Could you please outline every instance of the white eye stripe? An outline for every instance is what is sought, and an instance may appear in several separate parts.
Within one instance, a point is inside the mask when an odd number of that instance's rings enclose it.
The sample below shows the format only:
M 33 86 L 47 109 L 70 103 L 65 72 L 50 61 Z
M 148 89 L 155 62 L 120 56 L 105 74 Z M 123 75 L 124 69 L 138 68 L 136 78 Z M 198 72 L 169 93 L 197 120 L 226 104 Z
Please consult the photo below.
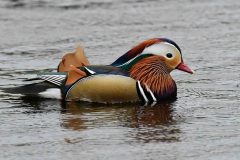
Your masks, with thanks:
M 177 55 L 181 55 L 180 51 L 172 44 L 167 42 L 159 42 L 147 47 L 143 50 L 141 54 L 139 54 L 133 58 L 124 63 L 120 65 L 117 66 L 120 67 L 126 65 L 130 63 L 137 58 L 142 55 L 147 54 L 152 54 L 159 55 L 163 56 L 167 58 L 166 54 L 169 53 L 173 54 L 172 55 L 172 58 L 168 58 L 168 59 L 172 59 L 176 57 Z
M 145 48 L 141 54 L 155 54 L 159 55 L 159 54 L 163 56 L 166 56 L 167 53 L 172 53 L 173 57 L 176 54 L 180 54 L 179 50 L 173 45 L 169 43 L 165 42 L 159 42 L 161 43 L 157 43 Z

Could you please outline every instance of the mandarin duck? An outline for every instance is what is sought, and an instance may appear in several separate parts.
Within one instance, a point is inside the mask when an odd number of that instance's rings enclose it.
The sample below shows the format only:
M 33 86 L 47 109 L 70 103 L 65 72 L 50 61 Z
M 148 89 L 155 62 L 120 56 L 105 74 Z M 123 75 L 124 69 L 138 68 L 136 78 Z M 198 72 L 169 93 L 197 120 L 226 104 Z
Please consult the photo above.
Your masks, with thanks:
M 57 87 L 61 90 L 61 97 L 66 101 L 84 101 L 102 103 L 113 103 L 136 102 L 145 102 L 143 103 L 158 102 L 164 100 L 176 98 L 177 94 L 177 86 L 170 74 L 174 69 L 177 69 L 192 74 L 193 72 L 183 61 L 181 50 L 175 42 L 169 39 L 163 38 L 155 38 L 146 40 L 137 45 L 120 57 L 110 65 L 90 65 L 85 55 L 82 47 L 77 48 L 76 52 L 70 53 L 64 56 L 58 67 L 58 72 L 43 73 L 39 74 L 37 78 L 46 81 L 43 83 L 49 83 L 50 89 Z M 42 92 L 38 94 L 44 94 Z

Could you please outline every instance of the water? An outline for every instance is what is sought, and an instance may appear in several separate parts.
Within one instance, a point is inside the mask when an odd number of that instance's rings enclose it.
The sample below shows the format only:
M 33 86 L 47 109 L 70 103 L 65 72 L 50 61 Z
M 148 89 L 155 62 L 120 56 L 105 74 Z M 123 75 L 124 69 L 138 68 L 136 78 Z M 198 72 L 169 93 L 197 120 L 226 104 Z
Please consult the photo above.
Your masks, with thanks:
M 185 61 L 192 68 L 196 70 L 196 74 L 190 75 L 175 70 L 172 75 L 178 84 L 178 100 L 171 102 L 165 102 L 155 106 L 123 105 L 100 105 L 85 103 L 77 103 L 62 104 L 59 100 L 30 98 L 19 95 L 10 95 L 1 91 L 0 96 L 0 159 L 129 159 L 215 159 L 238 159 L 240 155 L 239 135 L 240 111 L 239 107 L 240 101 L 240 55 L 239 51 L 240 27 L 239 19 L 240 11 L 240 2 L 235 0 L 198 1 L 192 0 L 169 1 L 165 0 L 154 1 L 128 0 L 121 1 L 105 0 L 100 2 L 95 0 L 85 1 L 70 0 L 66 1 L 42 0 L 1 0 L 0 5 L 0 53 L 1 57 L 0 70 L 0 88 L 7 88 L 24 84 L 23 80 L 27 74 L 49 69 L 55 69 L 63 53 L 74 50 L 79 42 L 85 46 L 85 50 L 89 59 L 92 64 L 108 64 L 136 44 L 146 39 L 156 37 L 167 37 L 176 41 L 181 47 Z

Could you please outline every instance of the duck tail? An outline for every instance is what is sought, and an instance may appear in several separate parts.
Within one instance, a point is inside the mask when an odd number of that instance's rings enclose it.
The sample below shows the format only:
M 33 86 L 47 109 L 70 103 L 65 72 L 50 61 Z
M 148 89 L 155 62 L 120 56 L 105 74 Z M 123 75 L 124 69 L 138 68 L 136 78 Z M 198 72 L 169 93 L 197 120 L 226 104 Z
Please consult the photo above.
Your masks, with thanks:
M 38 79 L 46 81 L 59 87 L 61 87 L 64 83 L 65 79 L 66 81 L 67 73 L 61 72 L 49 72 L 51 73 L 46 73 L 38 74 L 36 78 L 34 79 Z
M 66 79 L 67 77 L 67 73 L 63 72 L 44 72 L 46 73 L 42 73 L 35 75 L 35 77 L 34 78 L 30 78 L 23 81 L 33 81 L 31 82 L 35 81 L 36 82 L 40 80 L 41 82 L 42 80 L 55 85 L 59 87 L 62 86 L 62 85 Z

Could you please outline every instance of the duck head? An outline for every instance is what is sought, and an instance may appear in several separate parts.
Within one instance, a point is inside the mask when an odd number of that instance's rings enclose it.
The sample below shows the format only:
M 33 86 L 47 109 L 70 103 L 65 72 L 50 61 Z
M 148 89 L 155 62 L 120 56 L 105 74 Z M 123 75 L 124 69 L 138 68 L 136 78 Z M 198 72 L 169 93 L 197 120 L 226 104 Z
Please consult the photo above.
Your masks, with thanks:
M 121 67 L 128 70 L 137 63 L 142 61 L 145 60 L 154 60 L 159 62 L 166 67 L 165 69 L 169 72 L 174 71 L 172 70 L 176 69 L 192 74 L 195 72 L 187 66 L 184 62 L 182 56 L 181 50 L 179 46 L 173 41 L 169 39 L 165 38 L 154 38 L 152 39 L 146 40 L 134 47 L 122 56 L 120 57 L 114 62 L 110 65 Z
M 143 87 L 147 90 L 151 90 L 156 97 L 157 101 L 158 100 L 166 99 L 176 97 L 177 91 L 176 82 L 171 78 L 170 72 L 176 69 L 192 74 L 193 72 L 183 61 L 182 54 L 180 49 L 178 45 L 173 41 L 169 39 L 163 38 L 155 38 L 144 41 L 130 50 L 125 54 L 117 59 L 116 61 L 111 64 L 114 66 L 116 66 L 128 71 L 131 77 L 140 82 Z

